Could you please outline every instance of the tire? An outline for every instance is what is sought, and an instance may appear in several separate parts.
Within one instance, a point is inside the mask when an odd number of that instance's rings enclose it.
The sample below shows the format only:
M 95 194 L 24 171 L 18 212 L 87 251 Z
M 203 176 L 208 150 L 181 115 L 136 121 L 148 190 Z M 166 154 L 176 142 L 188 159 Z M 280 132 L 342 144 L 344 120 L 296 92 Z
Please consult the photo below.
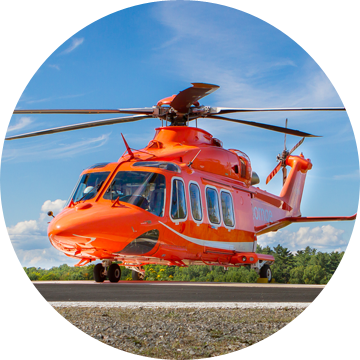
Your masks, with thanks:
M 93 269 L 94 278 L 95 282 L 103 282 L 105 280 L 106 276 L 104 274 L 104 268 L 100 262 L 99 264 L 95 265 L 94 270 Z
M 136 281 L 140 281 L 143 280 L 143 276 L 138 272 L 134 270 L 132 270 L 132 280 Z
M 113 263 L 113 264 L 110 265 L 108 269 L 108 277 L 109 281 L 114 283 L 119 281 L 121 277 L 121 270 L 118 264 Z
M 261 268 L 260 273 L 260 278 L 266 278 L 268 279 L 268 283 L 270 283 L 272 279 L 272 273 L 271 269 L 269 265 L 266 264 Z

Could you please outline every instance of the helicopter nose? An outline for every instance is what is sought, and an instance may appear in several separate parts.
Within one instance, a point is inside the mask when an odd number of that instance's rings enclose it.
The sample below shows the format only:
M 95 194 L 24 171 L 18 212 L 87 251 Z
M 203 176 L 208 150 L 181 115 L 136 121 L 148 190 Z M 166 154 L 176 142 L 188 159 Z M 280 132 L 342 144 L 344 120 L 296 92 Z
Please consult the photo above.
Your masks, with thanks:
M 105 249 L 109 252 L 120 252 L 135 239 L 144 232 L 148 231 L 149 223 L 141 219 L 144 217 L 148 218 L 148 214 L 140 210 L 125 207 L 109 212 L 109 207 L 95 206 L 93 208 L 87 207 L 86 209 L 68 208 L 54 218 L 50 223 L 48 229 L 48 235 L 50 240 L 54 246 L 59 248 L 77 250 L 84 249 Z

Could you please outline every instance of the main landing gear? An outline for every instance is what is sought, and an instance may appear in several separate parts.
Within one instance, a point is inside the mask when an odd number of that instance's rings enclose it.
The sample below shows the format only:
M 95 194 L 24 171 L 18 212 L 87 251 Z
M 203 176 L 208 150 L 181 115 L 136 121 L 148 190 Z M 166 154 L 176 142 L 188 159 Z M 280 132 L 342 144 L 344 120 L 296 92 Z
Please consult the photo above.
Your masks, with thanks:
M 108 260 L 104 260 L 103 262 L 96 265 L 95 264 L 94 271 L 94 278 L 95 282 L 102 282 L 107 278 L 108 278 L 110 282 L 117 282 L 120 280 L 121 276 L 121 270 L 118 264 L 112 263 L 112 262 Z
M 269 265 L 266 264 L 261 267 L 259 275 L 260 275 L 260 278 L 267 278 L 269 284 L 271 282 L 272 278 L 272 273 L 271 269 Z

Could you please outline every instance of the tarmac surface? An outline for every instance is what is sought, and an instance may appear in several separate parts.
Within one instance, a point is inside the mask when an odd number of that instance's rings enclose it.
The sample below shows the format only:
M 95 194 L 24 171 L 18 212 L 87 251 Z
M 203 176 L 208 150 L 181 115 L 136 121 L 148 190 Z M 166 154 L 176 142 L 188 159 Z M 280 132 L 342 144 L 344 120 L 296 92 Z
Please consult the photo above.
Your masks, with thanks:
M 133 281 L 121 281 L 117 283 L 106 282 L 97 284 L 93 281 L 52 281 L 46 282 L 42 281 L 32 283 L 48 302 L 94 302 L 108 303 L 112 302 L 121 303 L 200 303 L 303 303 L 310 303 L 317 297 L 325 286 L 319 285 L 262 284 L 217 283 L 161 282 Z

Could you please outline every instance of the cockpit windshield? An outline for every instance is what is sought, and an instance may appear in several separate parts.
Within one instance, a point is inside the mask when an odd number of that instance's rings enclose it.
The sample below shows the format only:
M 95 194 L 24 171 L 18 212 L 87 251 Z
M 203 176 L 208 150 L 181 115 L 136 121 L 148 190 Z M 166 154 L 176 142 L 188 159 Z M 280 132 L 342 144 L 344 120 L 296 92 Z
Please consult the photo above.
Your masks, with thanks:
M 82 175 L 74 193 L 72 199 L 75 203 L 81 200 L 89 200 L 95 197 L 101 187 L 108 176 L 110 172 L 98 172 L 94 173 L 90 173 Z
M 103 197 L 104 199 L 113 200 L 119 199 L 119 201 L 132 204 L 158 216 L 164 216 L 165 192 L 165 176 L 157 173 L 137 171 L 121 171 L 116 174 L 114 179 L 106 191 Z

